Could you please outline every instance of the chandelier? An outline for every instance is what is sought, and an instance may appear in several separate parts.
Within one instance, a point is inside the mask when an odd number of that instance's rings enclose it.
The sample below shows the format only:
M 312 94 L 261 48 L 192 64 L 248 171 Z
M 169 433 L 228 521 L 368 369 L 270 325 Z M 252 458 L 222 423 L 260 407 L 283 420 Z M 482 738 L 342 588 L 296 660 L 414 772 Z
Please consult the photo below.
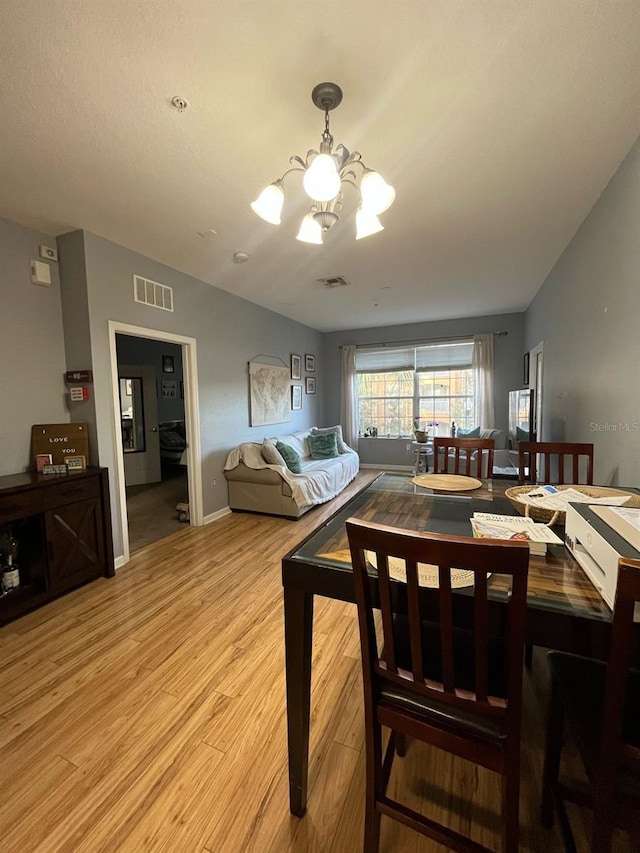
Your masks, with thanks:
M 323 236 L 339 219 L 339 213 L 342 209 L 343 188 L 346 183 L 355 187 L 360 199 L 356 214 L 356 240 L 384 230 L 378 216 L 390 207 L 395 197 L 395 191 L 378 173 L 366 167 L 357 151 L 351 152 L 341 143 L 333 150 L 333 139 L 329 126 L 329 113 L 339 105 L 342 99 L 342 91 L 336 83 L 325 82 L 314 87 L 311 96 L 314 105 L 325 113 L 325 127 L 318 150 L 310 149 L 304 159 L 297 155 L 291 156 L 289 162 L 293 165 L 280 178 L 266 187 L 251 205 L 255 213 L 269 223 L 280 225 L 284 199 L 284 178 L 292 172 L 303 171 L 303 188 L 312 201 L 309 213 L 304 216 L 296 239 L 306 243 L 323 244 Z

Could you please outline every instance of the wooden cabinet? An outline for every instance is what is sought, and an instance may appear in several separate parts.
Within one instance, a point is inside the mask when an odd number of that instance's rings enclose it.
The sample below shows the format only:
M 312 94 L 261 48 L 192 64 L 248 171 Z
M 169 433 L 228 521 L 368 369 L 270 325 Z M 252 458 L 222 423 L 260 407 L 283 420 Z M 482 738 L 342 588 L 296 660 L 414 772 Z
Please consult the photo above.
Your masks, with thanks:
M 113 551 L 107 468 L 89 468 L 84 472 L 58 476 L 27 473 L 0 477 L 0 525 L 10 524 L 13 533 L 19 544 L 18 561 L 20 572 L 20 587 L 0 596 L 0 623 L 5 622 L 81 584 L 101 576 L 110 577 L 114 575 Z

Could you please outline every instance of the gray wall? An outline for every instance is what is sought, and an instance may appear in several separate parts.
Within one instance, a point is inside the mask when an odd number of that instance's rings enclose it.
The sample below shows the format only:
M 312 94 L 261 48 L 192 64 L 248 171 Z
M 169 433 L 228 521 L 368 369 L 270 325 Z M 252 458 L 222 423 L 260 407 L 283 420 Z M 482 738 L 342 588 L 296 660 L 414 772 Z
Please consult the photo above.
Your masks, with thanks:
M 507 331 L 508 335 L 495 337 L 494 383 L 496 428 L 507 430 L 508 410 L 508 391 L 522 387 L 522 367 L 524 350 L 524 314 L 506 314 L 481 317 L 343 331 L 325 334 L 323 340 L 323 362 L 325 366 L 324 380 L 330 393 L 325 396 L 325 424 L 338 423 L 340 418 L 341 346 L 397 342 L 463 336 L 499 331 Z M 407 451 L 408 439 L 360 439 L 359 448 L 362 463 L 407 466 L 412 462 L 412 456 Z
M 31 426 L 36 423 L 64 423 L 74 419 L 90 422 L 92 462 L 110 467 L 115 555 L 123 554 L 114 476 L 116 444 L 114 425 L 108 326 L 110 320 L 195 338 L 197 343 L 204 514 L 210 514 L 229 505 L 223 467 L 228 451 L 242 441 L 261 440 L 264 436 L 289 433 L 319 423 L 324 391 L 322 359 L 316 358 L 317 395 L 303 395 L 303 409 L 292 413 L 291 422 L 257 428 L 249 427 L 247 362 L 256 360 L 289 365 L 291 352 L 321 354 L 321 333 L 213 287 L 89 233 L 78 231 L 57 238 L 64 284 L 61 290 L 57 264 L 51 264 L 52 286 L 47 288 L 30 284 L 29 259 L 39 259 L 38 244 L 56 247 L 55 239 L 0 218 L 0 350 L 5 368 L 0 375 L 0 474 L 12 474 L 28 468 Z M 136 273 L 174 287 L 175 314 L 134 303 L 132 274 Z M 69 404 L 63 371 L 92 368 L 94 378 L 89 402 Z
M 100 464 L 108 467 L 114 479 L 116 443 L 114 429 L 108 326 L 109 320 L 196 338 L 197 345 L 204 516 L 228 506 L 228 500 L 223 468 L 227 453 L 240 442 L 261 440 L 268 435 L 284 434 L 316 424 L 323 404 L 323 365 L 317 359 L 318 393 L 313 396 L 303 395 L 303 409 L 292 413 L 292 420 L 288 423 L 255 428 L 249 426 L 247 362 L 254 360 L 276 359 L 270 363 L 289 365 L 290 353 L 319 353 L 322 335 L 314 330 L 192 278 L 166 266 L 87 232 L 82 232 L 86 272 L 99 456 Z M 174 313 L 160 310 L 133 301 L 133 273 L 174 287 Z M 122 539 L 118 524 L 115 490 L 111 489 L 114 506 L 114 545 L 116 554 L 122 554 Z
M 41 423 L 67 423 L 70 419 L 65 400 L 66 387 L 64 383 L 65 359 L 58 265 L 50 262 L 52 285 L 47 287 L 31 284 L 30 260 L 41 260 L 38 247 L 42 244 L 55 248 L 55 239 L 0 218 L 0 350 L 3 368 L 0 374 L 0 474 L 16 473 L 29 467 L 31 425 Z
M 595 443 L 595 481 L 604 484 L 640 486 L 640 384 L 638 380 L 640 360 L 640 140 L 635 145 L 557 263 L 526 312 L 526 349 L 544 341 L 542 439 Z

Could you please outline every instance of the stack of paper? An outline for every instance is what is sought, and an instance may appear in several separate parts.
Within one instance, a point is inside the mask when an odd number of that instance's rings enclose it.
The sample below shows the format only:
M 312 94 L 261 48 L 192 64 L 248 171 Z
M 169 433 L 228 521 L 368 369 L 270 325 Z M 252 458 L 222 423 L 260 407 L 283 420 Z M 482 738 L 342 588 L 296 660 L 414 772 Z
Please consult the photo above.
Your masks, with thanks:
M 531 554 L 542 555 L 546 554 L 548 544 L 562 544 L 562 540 L 546 525 L 536 523 L 530 518 L 479 512 L 475 512 L 471 520 L 474 537 L 523 540 L 528 542 Z
M 575 488 L 568 488 L 558 489 L 550 484 L 533 487 L 530 492 L 518 494 L 518 500 L 522 503 L 549 510 L 566 512 L 569 503 L 605 504 L 610 505 L 622 505 L 630 499 L 631 495 L 610 495 L 597 498 Z

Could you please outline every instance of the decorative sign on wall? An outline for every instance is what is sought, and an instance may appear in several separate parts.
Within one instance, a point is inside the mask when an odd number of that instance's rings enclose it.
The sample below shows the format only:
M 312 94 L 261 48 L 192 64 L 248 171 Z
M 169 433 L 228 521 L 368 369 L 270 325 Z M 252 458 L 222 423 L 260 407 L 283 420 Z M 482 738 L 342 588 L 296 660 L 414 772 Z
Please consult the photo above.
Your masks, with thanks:
M 32 426 L 31 443 L 31 458 L 33 462 L 33 467 L 36 467 L 36 456 L 43 454 L 51 454 L 53 464 L 65 464 L 68 457 L 84 456 L 87 460 L 89 456 L 89 448 L 88 425 L 84 423 L 68 423 L 64 424 L 41 424 Z
M 250 394 L 250 426 L 259 426 L 287 422 L 291 420 L 290 410 L 290 367 L 283 367 L 250 361 L 249 366 Z
M 84 383 L 89 383 L 93 382 L 92 371 L 90 370 L 80 370 L 76 371 L 69 371 L 65 372 L 65 381 L 67 384 Z

